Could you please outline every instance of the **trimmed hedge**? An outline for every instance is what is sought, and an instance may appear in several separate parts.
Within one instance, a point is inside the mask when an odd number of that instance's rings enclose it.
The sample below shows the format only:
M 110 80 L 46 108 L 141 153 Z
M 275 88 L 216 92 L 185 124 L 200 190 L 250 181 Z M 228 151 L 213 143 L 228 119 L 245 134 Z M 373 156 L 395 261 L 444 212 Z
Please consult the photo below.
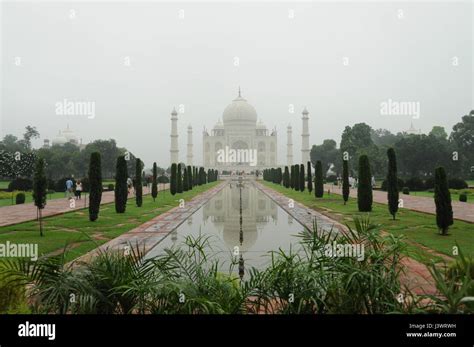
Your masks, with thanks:
M 8 187 L 8 191 L 11 192 L 16 190 L 23 191 L 29 191 L 33 189 L 33 182 L 31 179 L 25 178 L 16 178 L 9 183 Z

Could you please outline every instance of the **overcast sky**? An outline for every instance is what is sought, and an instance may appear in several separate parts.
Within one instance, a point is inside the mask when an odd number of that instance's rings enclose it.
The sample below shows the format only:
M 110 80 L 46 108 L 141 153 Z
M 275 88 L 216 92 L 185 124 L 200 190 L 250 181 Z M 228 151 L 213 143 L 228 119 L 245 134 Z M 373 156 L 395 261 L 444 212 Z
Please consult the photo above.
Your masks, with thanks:
M 310 113 L 310 144 L 320 144 L 325 138 L 333 138 L 339 143 L 343 127 L 364 121 L 375 128 L 386 128 L 394 132 L 407 130 L 412 120 L 415 127 L 427 133 L 433 125 L 444 125 L 448 130 L 473 108 L 473 3 L 467 1 L 457 3 L 439 2 L 417 3 L 329 3 L 235 2 L 224 4 L 205 2 L 200 3 L 126 2 L 115 3 L 27 2 L 2 4 L 2 48 L 1 137 L 10 132 L 20 137 L 26 125 L 36 126 L 42 137 L 34 144 L 39 146 L 45 138 L 52 138 L 68 124 L 85 143 L 98 139 L 114 138 L 120 146 L 128 148 L 149 166 L 154 160 L 161 166 L 169 166 L 170 113 L 174 106 L 184 105 L 184 113 L 179 115 L 180 159 L 184 161 L 186 156 L 186 126 L 193 125 L 195 164 L 202 163 L 202 126 L 210 129 L 221 116 L 224 109 L 236 96 L 239 84 L 243 95 L 256 109 L 259 117 L 270 128 L 276 127 L 278 131 L 279 163 L 286 162 L 286 125 L 293 124 L 295 160 L 300 158 L 301 135 L 301 111 L 305 105 Z M 55 104 L 64 100 L 95 102 L 95 119 L 90 119 L 85 115 L 66 116 L 55 114 Z M 420 118 L 413 120 L 410 115 L 381 115 L 381 102 L 389 100 L 418 102 L 420 106 Z M 289 105 L 294 105 L 295 113 L 289 113 Z

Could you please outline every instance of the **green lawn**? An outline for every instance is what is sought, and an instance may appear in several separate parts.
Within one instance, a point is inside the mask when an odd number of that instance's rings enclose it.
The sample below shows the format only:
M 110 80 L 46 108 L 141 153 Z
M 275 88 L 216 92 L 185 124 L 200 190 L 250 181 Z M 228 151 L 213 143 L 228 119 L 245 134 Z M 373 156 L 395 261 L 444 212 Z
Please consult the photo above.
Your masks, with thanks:
M 0 180 L 0 189 L 7 189 L 10 182 L 11 181 L 8 181 Z
M 218 184 L 220 182 L 213 182 L 205 185 L 193 187 L 193 190 L 172 196 L 167 190 L 159 193 L 155 203 L 149 194 L 143 197 L 143 204 L 141 208 L 136 207 L 134 197 L 128 200 L 126 213 L 122 214 L 117 214 L 113 203 L 101 205 L 99 219 L 94 222 L 89 222 L 87 209 L 78 210 L 61 215 L 44 218 L 45 236 L 40 237 L 37 221 L 32 221 L 4 227 L 0 227 L 0 244 L 8 241 L 18 243 L 38 243 L 39 254 L 46 254 L 59 251 L 68 243 L 72 248 L 67 257 L 71 260 L 120 235 L 132 229 L 166 211 L 178 205 L 179 199 L 189 200 L 199 194 Z M 97 244 L 87 238 L 93 238 Z
M 389 232 L 395 235 L 404 235 L 407 241 L 407 255 L 426 263 L 432 259 L 441 260 L 418 245 L 422 245 L 437 252 L 452 256 L 452 251 L 457 242 L 464 253 L 474 256 L 474 224 L 455 220 L 448 236 L 440 236 L 438 232 L 434 215 L 401 209 L 397 215 L 397 219 L 393 221 L 388 211 L 387 205 L 374 203 L 370 218 L 371 222 L 380 225 L 382 230 Z M 358 211 L 356 199 L 350 198 L 347 205 L 343 204 L 342 196 L 337 194 L 326 195 L 322 198 L 316 198 L 306 190 L 305 192 L 297 192 L 291 189 L 287 189 L 282 186 L 267 182 L 261 182 L 267 186 L 309 207 L 319 211 L 341 222 L 353 226 L 353 216 L 367 216 L 367 213 L 362 213 Z

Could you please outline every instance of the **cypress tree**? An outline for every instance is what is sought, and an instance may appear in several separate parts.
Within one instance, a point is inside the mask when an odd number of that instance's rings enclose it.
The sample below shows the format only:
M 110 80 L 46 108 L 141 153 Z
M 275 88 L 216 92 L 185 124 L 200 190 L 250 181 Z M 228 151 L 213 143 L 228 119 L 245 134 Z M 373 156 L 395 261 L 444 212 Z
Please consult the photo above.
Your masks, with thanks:
M 389 148 L 387 151 L 388 161 L 387 187 L 388 209 L 394 220 L 395 220 L 396 214 L 398 210 L 399 193 L 398 186 L 397 167 L 396 156 L 395 152 L 393 148 Z
M 318 160 L 316 163 L 315 170 L 315 197 L 319 198 L 323 198 L 324 191 L 322 165 L 321 161 Z
M 143 195 L 142 175 L 143 164 L 139 158 L 136 158 L 136 173 L 135 178 L 136 184 L 135 191 L 136 199 L 136 203 L 137 207 L 141 207 L 142 205 L 143 200 L 142 193 Z
M 447 179 L 445 171 L 443 167 L 438 167 L 435 171 L 435 186 L 434 197 L 436 208 L 436 220 L 440 233 L 444 236 L 448 234 L 449 228 L 453 223 L 453 214 L 450 191 L 449 191 Z
M 191 190 L 192 190 L 193 184 L 193 174 L 192 169 L 190 165 L 187 166 L 188 182 L 188 189 Z
M 360 212 L 368 212 L 372 211 L 372 202 L 373 202 L 370 164 L 367 155 L 361 155 L 359 158 L 359 172 L 358 187 L 357 196 L 358 208 Z
M 295 166 L 293 165 L 291 165 L 291 170 L 290 183 L 290 187 L 292 190 L 295 186 Z
M 311 163 L 309 160 L 307 163 L 307 187 L 310 194 L 312 193 L 313 186 L 312 177 L 311 167 Z
M 283 178 L 282 169 L 280 166 L 278 169 L 278 184 L 281 185 L 282 183 Z
M 349 181 L 349 177 L 348 160 L 343 160 L 343 168 L 342 187 L 342 192 L 344 203 L 345 206 L 347 202 L 349 197 L 350 191 Z
M 125 213 L 126 208 L 128 193 L 127 181 L 128 177 L 127 163 L 125 157 L 126 156 L 119 156 L 116 163 L 115 186 L 114 192 L 115 196 L 115 209 L 117 213 Z
M 290 181 L 289 175 L 289 171 L 288 166 L 285 166 L 283 182 L 284 182 L 284 186 L 287 188 L 289 188 L 290 184 L 289 179 Z
M 299 179 L 300 181 L 299 165 L 297 164 L 295 165 L 294 174 L 295 178 L 294 185 L 294 189 L 297 191 L 299 191 L 300 187 L 300 184 Z
M 157 179 L 157 165 L 155 161 L 153 164 L 153 168 L 152 185 L 152 189 L 151 194 L 154 202 L 158 194 Z
M 33 181 L 33 196 L 34 204 L 37 208 L 40 233 L 40 236 L 43 236 L 42 211 L 46 205 L 47 187 L 47 180 L 44 168 L 45 164 L 43 158 L 39 158 L 36 162 L 35 171 Z
M 300 177 L 299 179 L 300 189 L 298 189 L 302 192 L 304 192 L 305 188 L 305 168 L 304 164 L 300 164 Z
M 88 174 L 89 184 L 89 220 L 94 221 L 98 219 L 102 194 L 102 185 L 101 162 L 101 157 L 99 152 L 93 152 L 90 157 L 90 161 Z
M 199 181 L 198 168 L 196 167 L 192 168 L 194 169 L 194 175 L 193 173 L 194 180 L 194 184 L 193 184 L 194 186 L 199 185 Z
M 185 165 L 184 169 L 183 178 L 183 191 L 187 191 L 189 190 L 188 185 L 189 180 L 187 172 L 187 168 Z
M 171 166 L 171 170 L 170 189 L 170 193 L 173 195 L 175 195 L 177 191 L 177 167 L 176 163 L 173 163 Z
M 183 192 L 182 177 L 182 169 L 181 164 L 178 164 L 177 167 L 177 182 L 176 189 L 177 193 L 181 193 Z

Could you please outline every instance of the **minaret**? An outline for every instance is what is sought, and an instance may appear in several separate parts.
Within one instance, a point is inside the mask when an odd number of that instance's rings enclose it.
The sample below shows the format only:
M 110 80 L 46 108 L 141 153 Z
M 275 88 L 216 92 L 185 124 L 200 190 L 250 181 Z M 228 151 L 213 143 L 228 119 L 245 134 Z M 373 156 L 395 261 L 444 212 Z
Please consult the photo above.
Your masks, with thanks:
M 292 133 L 292 129 L 291 124 L 288 124 L 287 131 L 287 164 L 289 167 L 293 165 L 293 152 Z
M 174 107 L 173 110 L 171 114 L 171 135 L 170 158 L 171 164 L 175 163 L 179 163 L 179 155 L 178 140 L 178 136 L 177 123 L 178 119 L 176 111 Z
M 193 151 L 192 132 L 192 126 L 190 125 L 188 125 L 187 132 L 188 136 L 187 141 L 187 160 L 186 165 L 193 165 Z
M 310 160 L 309 137 L 309 118 L 307 109 L 305 107 L 302 113 L 302 145 L 301 149 L 302 157 L 301 156 L 302 164 L 306 164 Z

